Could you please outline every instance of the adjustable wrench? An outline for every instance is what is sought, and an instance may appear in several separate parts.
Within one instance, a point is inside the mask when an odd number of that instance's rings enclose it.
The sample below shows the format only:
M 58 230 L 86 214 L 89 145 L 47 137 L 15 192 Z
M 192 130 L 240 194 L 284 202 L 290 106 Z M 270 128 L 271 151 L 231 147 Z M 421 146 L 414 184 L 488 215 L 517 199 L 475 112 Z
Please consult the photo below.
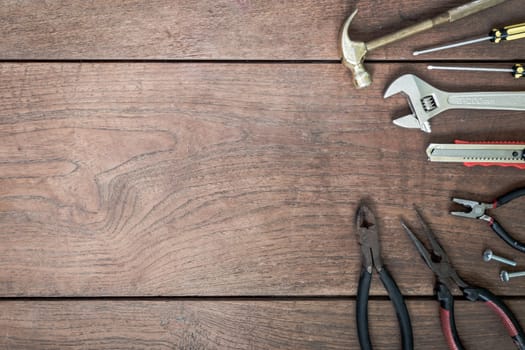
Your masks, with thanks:
M 384 99 L 401 92 L 407 96 L 413 114 L 398 118 L 393 121 L 396 125 L 406 128 L 418 128 L 428 133 L 431 133 L 430 119 L 442 112 L 451 109 L 505 110 L 525 111 L 525 92 L 469 92 L 455 93 L 443 91 L 436 88 L 414 75 L 410 74 L 406 74 L 398 78 L 389 86 L 384 95 Z

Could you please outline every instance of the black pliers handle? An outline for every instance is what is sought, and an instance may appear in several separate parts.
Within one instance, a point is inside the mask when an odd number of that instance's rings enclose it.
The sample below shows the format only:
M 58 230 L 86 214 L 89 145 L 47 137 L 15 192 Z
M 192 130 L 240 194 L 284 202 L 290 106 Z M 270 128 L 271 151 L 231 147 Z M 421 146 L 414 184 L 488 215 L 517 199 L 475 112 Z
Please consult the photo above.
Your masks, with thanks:
M 362 350 L 372 350 L 372 344 L 369 336 L 368 321 L 368 311 L 369 291 L 371 283 L 373 269 L 377 270 L 381 280 L 394 306 L 400 328 L 403 350 L 413 350 L 413 338 L 411 322 L 407 308 L 402 295 L 397 285 L 387 269 L 383 266 L 380 252 L 377 222 L 371 210 L 366 205 L 361 205 L 358 209 L 356 218 L 357 234 L 361 248 L 363 263 L 363 268 L 360 276 L 357 295 L 356 306 L 356 319 L 359 342 Z
M 478 287 L 468 286 L 463 288 L 460 288 L 467 300 L 474 302 L 483 302 L 494 312 L 499 316 L 508 333 L 519 350 L 525 350 L 525 335 L 518 321 L 510 309 L 505 305 L 501 299 L 486 289 Z M 453 297 L 448 287 L 443 283 L 438 283 L 436 287 L 437 297 L 440 303 L 440 314 L 442 330 L 449 348 L 453 350 L 464 350 L 457 331 L 455 322 L 454 303 Z
M 525 253 L 525 243 L 519 241 L 515 239 L 491 216 L 486 213 L 488 209 L 494 209 L 502 206 L 519 197 L 525 196 L 525 188 L 518 188 L 498 198 L 491 203 L 485 203 L 466 199 L 454 198 L 451 200 L 454 202 L 462 205 L 471 209 L 469 212 L 459 212 L 455 211 L 451 212 L 452 215 L 483 220 L 488 222 L 493 231 L 504 241 L 509 245 L 515 249 Z
M 383 284 L 394 306 L 400 329 L 403 350 L 413 350 L 413 338 L 411 322 L 407 308 L 400 290 L 388 271 L 383 267 L 378 273 Z M 362 270 L 359 282 L 357 297 L 356 316 L 358 335 L 359 342 L 362 350 L 372 350 L 368 327 L 368 305 L 369 291 L 372 277 L 372 273 L 364 267 Z

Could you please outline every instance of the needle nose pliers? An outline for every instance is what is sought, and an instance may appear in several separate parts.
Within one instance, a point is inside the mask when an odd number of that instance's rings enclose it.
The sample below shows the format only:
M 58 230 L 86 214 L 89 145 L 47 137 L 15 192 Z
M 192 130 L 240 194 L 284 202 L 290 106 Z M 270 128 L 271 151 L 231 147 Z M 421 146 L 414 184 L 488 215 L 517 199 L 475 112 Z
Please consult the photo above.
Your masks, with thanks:
M 501 299 L 486 289 L 470 285 L 463 281 L 452 266 L 449 258 L 430 229 L 424 221 L 420 213 L 416 208 L 416 212 L 423 230 L 429 241 L 432 247 L 432 251 L 428 251 L 423 244 L 416 236 L 412 230 L 401 220 L 401 224 L 404 229 L 416 247 L 419 253 L 429 268 L 433 271 L 437 278 L 436 285 L 437 298 L 440 303 L 440 315 L 443 334 L 450 349 L 455 350 L 464 350 L 458 335 L 455 323 L 454 306 L 454 301 L 451 290 L 454 285 L 457 285 L 467 300 L 474 302 L 479 301 L 483 302 L 498 315 L 519 350 L 525 350 L 525 336 L 522 328 L 511 310 L 505 305 Z
M 372 350 L 372 345 L 369 337 L 368 322 L 368 307 L 369 291 L 371 283 L 373 268 L 377 270 L 381 280 L 390 297 L 394 307 L 400 327 L 403 350 L 413 350 L 413 336 L 410 318 L 402 295 L 394 280 L 388 271 L 383 265 L 381 261 L 377 222 L 373 213 L 367 206 L 361 205 L 357 211 L 356 219 L 357 233 L 361 249 L 363 260 L 363 266 L 359 282 L 356 304 L 356 317 L 359 342 L 362 350 Z
M 487 210 L 497 208 L 515 199 L 525 195 L 525 188 L 518 188 L 498 198 L 491 203 L 485 203 L 466 199 L 452 198 L 452 201 L 471 209 L 469 212 L 461 212 L 455 211 L 451 212 L 452 215 L 462 217 L 478 219 L 487 221 L 494 232 L 509 245 L 518 250 L 525 253 L 525 243 L 520 242 L 513 238 L 494 218 L 487 214 Z

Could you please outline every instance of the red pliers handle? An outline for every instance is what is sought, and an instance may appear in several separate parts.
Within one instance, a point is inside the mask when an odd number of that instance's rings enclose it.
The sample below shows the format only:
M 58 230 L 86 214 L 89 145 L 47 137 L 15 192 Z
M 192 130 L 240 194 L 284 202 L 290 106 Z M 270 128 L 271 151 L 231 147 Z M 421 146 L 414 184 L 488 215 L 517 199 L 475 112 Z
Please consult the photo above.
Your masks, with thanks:
M 489 291 L 483 288 L 470 286 L 461 289 L 467 300 L 475 302 L 483 302 L 500 317 L 501 320 L 515 344 L 519 350 L 525 350 L 525 335 L 518 321 L 510 309 L 505 305 L 501 299 Z M 442 330 L 450 349 L 455 350 L 465 350 L 461 342 L 455 325 L 454 300 L 449 288 L 444 283 L 438 283 L 436 288 L 437 290 L 437 297 L 440 303 L 440 314 Z
M 474 302 L 483 302 L 497 314 L 501 319 L 508 332 L 519 350 L 525 350 L 525 337 L 524 332 L 517 319 L 512 312 L 503 302 L 500 298 L 483 288 L 471 286 L 461 278 L 453 267 L 449 258 L 442 246 L 438 242 L 437 238 L 423 219 L 422 215 L 416 210 L 417 215 L 419 219 L 424 232 L 427 237 L 432 249 L 428 250 L 423 243 L 409 227 L 402 220 L 401 223 L 408 236 L 414 244 L 417 250 L 426 264 L 436 276 L 436 295 L 440 305 L 440 314 L 443 333 L 450 349 L 455 350 L 465 350 L 459 338 L 455 323 L 454 306 L 454 300 L 449 286 L 457 285 L 467 300 Z

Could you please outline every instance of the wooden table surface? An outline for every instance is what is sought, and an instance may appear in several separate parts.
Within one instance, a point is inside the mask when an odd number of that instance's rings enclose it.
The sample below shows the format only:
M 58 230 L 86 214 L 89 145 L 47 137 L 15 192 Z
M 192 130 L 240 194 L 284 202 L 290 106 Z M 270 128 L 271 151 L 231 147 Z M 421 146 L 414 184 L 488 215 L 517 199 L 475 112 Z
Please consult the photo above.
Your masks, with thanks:
M 525 80 L 515 80 L 506 74 L 426 71 L 428 62 L 508 67 L 524 58 L 525 40 L 493 45 L 485 43 L 413 58 L 412 49 L 486 34 L 492 27 L 522 22 L 524 13 L 521 0 L 510 0 L 496 8 L 375 51 L 366 58 L 375 83 L 366 90 L 355 90 L 349 71 L 339 63 L 338 33 L 342 24 L 355 7 L 360 10 L 349 31 L 355 40 L 371 40 L 466 2 L 462 0 L 430 1 L 265 0 L 39 1 L 2 1 L 0 18 L 0 344 L 5 349 L 359 349 L 355 324 L 355 300 L 361 261 L 353 221 L 358 202 L 366 197 L 379 217 L 383 258 L 406 298 L 412 320 L 416 349 L 446 349 L 433 290 L 434 278 L 399 225 L 400 216 L 414 223 L 413 202 L 419 206 L 465 281 L 485 287 L 502 297 L 525 326 L 525 277 L 506 284 L 499 281 L 500 264 L 482 262 L 481 253 L 487 247 L 520 263 L 516 270 L 525 270 L 525 256 L 505 245 L 483 222 L 449 216 L 452 195 L 486 201 L 525 184 L 525 172 L 513 168 L 485 167 L 467 168 L 457 164 L 428 162 L 424 151 L 429 142 L 524 140 L 524 113 L 495 111 L 480 112 L 460 110 L 446 112 L 432 120 L 433 134 L 396 127 L 391 120 L 409 111 L 405 97 L 381 98 L 387 85 L 403 73 L 415 73 L 442 89 L 454 91 L 525 90 Z M 515 349 L 498 317 L 482 305 L 468 302 L 455 290 L 458 329 L 467 349 Z M 375 349 L 400 349 L 396 315 L 379 280 L 374 274 L 370 305 L 370 328 Z M 524 199 L 497 210 L 496 216 L 517 237 L 525 240 Z

